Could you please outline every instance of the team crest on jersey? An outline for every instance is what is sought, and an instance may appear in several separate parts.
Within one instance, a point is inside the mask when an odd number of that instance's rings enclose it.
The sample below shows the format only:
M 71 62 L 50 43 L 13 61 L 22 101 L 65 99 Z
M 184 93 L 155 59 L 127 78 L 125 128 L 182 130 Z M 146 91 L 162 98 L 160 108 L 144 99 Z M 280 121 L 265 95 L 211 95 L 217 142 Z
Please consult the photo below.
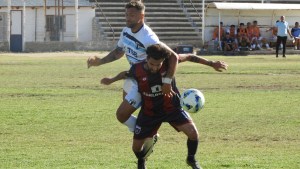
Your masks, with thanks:
M 141 130 L 141 127 L 137 125 L 136 124 L 135 131 L 134 130 L 135 134 L 140 134 Z
M 142 80 L 142 81 L 146 81 L 147 79 L 147 77 L 143 77 Z
M 136 101 L 132 99 L 130 99 L 129 104 L 133 106 L 134 105 L 136 104 Z
M 136 49 L 142 48 L 142 44 L 141 46 L 140 42 L 135 42 L 136 44 Z

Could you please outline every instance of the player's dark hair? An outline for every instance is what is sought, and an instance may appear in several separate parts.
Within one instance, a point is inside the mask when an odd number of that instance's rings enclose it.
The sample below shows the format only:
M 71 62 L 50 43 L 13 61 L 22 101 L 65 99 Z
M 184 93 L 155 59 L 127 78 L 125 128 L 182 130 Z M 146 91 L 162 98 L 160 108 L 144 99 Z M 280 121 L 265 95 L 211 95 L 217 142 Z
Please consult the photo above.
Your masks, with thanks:
M 126 4 L 125 7 L 126 9 L 133 8 L 137 9 L 138 11 L 143 12 L 145 11 L 145 5 L 141 2 L 143 1 L 136 0 L 132 0 Z
M 152 58 L 156 60 L 164 59 L 168 58 L 171 54 L 169 50 L 160 44 L 154 44 L 156 45 L 152 45 L 148 47 L 146 51 L 147 57 L 147 59 Z

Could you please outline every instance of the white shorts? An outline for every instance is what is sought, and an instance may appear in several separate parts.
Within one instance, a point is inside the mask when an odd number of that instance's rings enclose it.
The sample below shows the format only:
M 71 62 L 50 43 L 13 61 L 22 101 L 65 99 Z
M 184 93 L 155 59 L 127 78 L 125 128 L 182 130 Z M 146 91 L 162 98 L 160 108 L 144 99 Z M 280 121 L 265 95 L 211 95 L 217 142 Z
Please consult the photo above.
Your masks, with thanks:
M 129 103 L 131 105 L 137 109 L 138 108 L 141 106 L 141 96 L 139 92 L 138 91 L 138 87 L 137 83 L 134 79 L 130 78 L 126 78 L 123 86 L 123 90 L 127 93 L 125 97 L 125 101 L 126 99 Z

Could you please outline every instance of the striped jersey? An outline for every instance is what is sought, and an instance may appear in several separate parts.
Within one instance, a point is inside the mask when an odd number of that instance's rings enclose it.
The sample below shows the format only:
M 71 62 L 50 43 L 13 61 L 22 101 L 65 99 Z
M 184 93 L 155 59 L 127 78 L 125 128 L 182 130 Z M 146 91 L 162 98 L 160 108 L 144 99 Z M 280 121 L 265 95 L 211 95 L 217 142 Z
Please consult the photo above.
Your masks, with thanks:
M 144 66 L 146 63 L 145 61 L 132 66 L 129 72 L 129 76 L 134 78 L 137 82 L 138 86 L 138 90 L 141 95 L 142 99 L 142 103 L 141 112 L 149 116 L 162 115 L 160 114 L 178 112 L 181 110 L 180 101 L 180 95 L 176 85 L 175 79 L 173 79 L 171 84 L 173 91 L 177 94 L 170 98 L 163 95 L 162 90 L 162 77 L 166 75 L 168 65 L 167 60 L 165 60 L 160 70 L 156 73 L 152 73 L 144 68 Z
M 122 30 L 117 46 L 123 50 L 124 51 L 128 61 L 131 65 L 138 63 L 145 60 L 146 58 L 146 48 L 150 46 L 159 43 L 159 39 L 156 34 L 152 31 L 152 29 L 145 24 L 144 24 L 142 28 L 137 32 L 133 33 L 130 28 L 126 27 Z

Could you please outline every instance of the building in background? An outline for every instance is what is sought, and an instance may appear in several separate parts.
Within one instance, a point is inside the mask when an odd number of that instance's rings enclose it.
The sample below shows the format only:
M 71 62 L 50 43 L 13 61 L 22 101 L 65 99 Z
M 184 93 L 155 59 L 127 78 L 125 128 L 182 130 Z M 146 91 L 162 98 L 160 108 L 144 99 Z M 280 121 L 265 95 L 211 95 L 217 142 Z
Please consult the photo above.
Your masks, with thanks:
M 0 51 L 11 51 L 15 52 L 30 51 L 68 50 L 74 50 L 76 43 L 82 44 L 83 43 L 88 43 L 92 41 L 93 24 L 93 19 L 95 15 L 95 8 L 94 3 L 92 3 L 87 0 L 0 0 Z

